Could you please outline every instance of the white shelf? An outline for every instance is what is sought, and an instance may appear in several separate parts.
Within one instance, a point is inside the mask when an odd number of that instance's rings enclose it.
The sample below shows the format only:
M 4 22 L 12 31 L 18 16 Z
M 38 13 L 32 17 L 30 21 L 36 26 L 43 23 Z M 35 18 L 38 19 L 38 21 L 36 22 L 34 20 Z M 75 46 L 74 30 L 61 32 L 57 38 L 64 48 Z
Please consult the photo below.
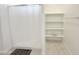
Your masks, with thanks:
M 63 38 L 65 36 L 61 35 L 54 36 L 52 35 L 46 35 L 46 37 L 51 38 Z
M 62 13 L 56 12 L 58 13 L 45 13 L 45 15 L 56 15 L 54 14 L 59 15 L 63 15 L 65 13 L 60 12 Z
M 63 23 L 65 21 L 45 21 L 48 23 Z
M 64 28 L 48 28 L 45 30 L 64 30 Z
M 56 38 L 58 39 L 50 38 L 46 38 L 46 40 L 58 40 L 56 41 L 60 40 L 64 40 L 61 38 Z

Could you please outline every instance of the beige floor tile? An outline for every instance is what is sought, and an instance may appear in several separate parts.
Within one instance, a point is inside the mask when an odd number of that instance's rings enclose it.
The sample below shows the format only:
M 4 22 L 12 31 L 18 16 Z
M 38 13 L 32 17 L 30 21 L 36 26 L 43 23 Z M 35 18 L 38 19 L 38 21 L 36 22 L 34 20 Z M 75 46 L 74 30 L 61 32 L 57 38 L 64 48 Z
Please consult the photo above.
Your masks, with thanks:
M 46 41 L 46 55 L 64 55 L 69 54 L 67 50 L 63 44 L 63 42 L 61 41 Z

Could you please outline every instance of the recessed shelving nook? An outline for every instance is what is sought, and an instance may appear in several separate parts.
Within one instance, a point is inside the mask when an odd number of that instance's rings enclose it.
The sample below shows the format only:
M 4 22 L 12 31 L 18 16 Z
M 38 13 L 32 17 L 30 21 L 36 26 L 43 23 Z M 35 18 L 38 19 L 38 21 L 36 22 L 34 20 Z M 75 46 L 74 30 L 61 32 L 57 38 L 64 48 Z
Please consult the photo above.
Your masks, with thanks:
M 45 36 L 46 36 L 46 40 L 62 40 L 64 37 L 63 33 L 64 31 L 64 21 L 63 17 L 64 19 L 64 14 L 62 13 L 57 13 L 55 14 L 51 13 L 53 14 L 47 13 L 45 13 L 45 26 L 46 30 L 45 28 L 46 33 Z

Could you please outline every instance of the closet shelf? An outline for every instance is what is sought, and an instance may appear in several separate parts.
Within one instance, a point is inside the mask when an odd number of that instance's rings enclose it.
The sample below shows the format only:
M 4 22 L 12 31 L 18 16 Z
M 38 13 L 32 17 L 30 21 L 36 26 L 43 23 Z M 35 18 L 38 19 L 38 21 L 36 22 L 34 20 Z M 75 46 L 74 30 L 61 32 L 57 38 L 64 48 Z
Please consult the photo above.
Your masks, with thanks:
M 64 28 L 48 28 L 45 30 L 64 30 Z
M 46 21 L 46 23 L 64 23 L 64 21 Z
M 52 13 L 48 12 L 50 13 L 45 13 L 45 15 L 61 15 L 65 14 L 61 12 L 61 13 L 56 12 L 58 13 L 54 12 L 56 13 Z
M 57 38 L 55 37 L 59 38 L 63 38 L 65 36 L 61 35 L 54 36 L 52 35 L 47 35 L 44 37 L 51 38 Z

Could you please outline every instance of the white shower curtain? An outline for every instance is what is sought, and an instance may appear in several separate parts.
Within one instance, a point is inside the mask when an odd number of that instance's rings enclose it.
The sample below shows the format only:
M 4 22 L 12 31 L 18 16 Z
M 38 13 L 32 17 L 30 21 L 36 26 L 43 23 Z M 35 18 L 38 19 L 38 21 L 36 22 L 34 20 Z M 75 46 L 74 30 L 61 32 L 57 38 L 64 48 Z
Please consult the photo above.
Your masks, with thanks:
M 39 17 L 43 16 L 41 14 L 41 10 L 42 10 L 40 5 L 29 5 L 23 6 L 19 5 L 21 6 L 13 6 L 9 7 L 9 19 L 11 32 L 12 36 L 13 44 L 14 47 L 26 47 L 37 48 L 41 48 L 42 46 L 42 40 L 40 39 L 41 37 L 41 22 L 42 18 Z

